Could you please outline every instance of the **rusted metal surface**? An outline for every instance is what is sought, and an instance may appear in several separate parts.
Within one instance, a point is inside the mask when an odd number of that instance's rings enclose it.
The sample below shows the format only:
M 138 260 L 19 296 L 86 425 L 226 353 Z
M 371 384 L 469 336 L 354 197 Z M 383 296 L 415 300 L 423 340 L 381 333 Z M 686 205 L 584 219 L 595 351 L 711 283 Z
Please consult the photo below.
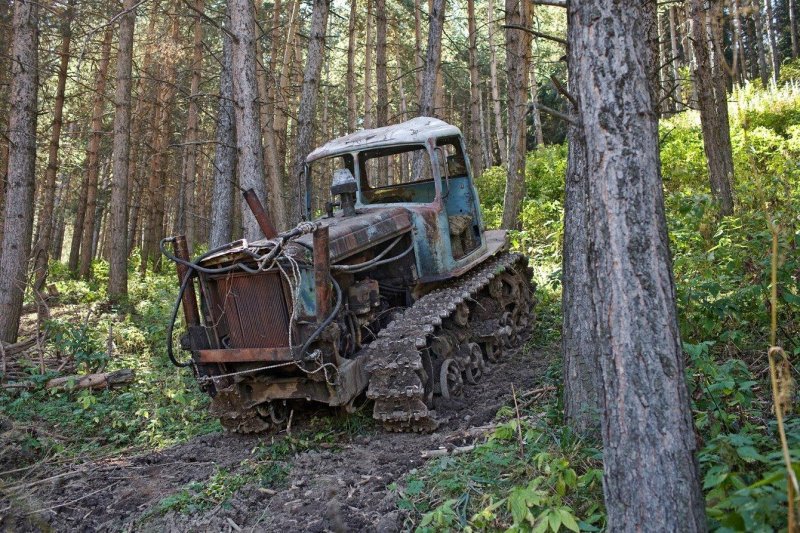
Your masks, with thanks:
M 187 326 L 200 326 L 200 320 L 194 284 L 191 279 L 188 283 L 182 296 L 182 305 L 185 319 Z M 177 257 L 188 262 L 190 259 L 187 241 L 184 235 L 175 236 L 174 247 L 174 252 Z M 179 282 L 182 283 L 190 268 L 186 266 L 177 262 L 176 266 Z
M 471 258 L 469 262 L 462 265 L 453 270 L 444 273 L 421 277 L 419 283 L 432 283 L 446 280 L 460 276 L 479 265 L 488 259 L 509 248 L 505 230 L 489 230 L 484 233 L 486 242 L 486 248 L 484 252 Z
M 294 360 L 291 350 L 287 347 L 278 347 L 274 348 L 251 348 L 229 349 L 211 349 L 198 351 L 199 358 L 199 362 L 204 363 L 233 363 L 256 362 L 288 362 Z
M 267 239 L 272 239 L 278 236 L 275 228 L 253 189 L 249 189 L 243 192 L 244 198 L 252 212 L 261 230 Z
M 280 271 L 265 271 L 254 275 L 242 273 L 229 274 L 209 279 L 209 284 L 211 296 L 211 312 L 215 320 L 224 317 L 227 325 L 230 348 L 261 348 L 284 347 L 289 345 L 289 320 L 291 305 L 286 296 Z
M 329 233 L 329 226 L 320 226 L 313 233 L 313 254 L 316 308 L 316 318 L 318 323 L 322 322 L 327 318 L 331 311 L 331 284 L 329 280 L 330 270 Z
M 438 119 L 430 117 L 417 117 L 402 123 L 379 128 L 363 130 L 330 141 L 309 154 L 306 160 L 309 164 L 318 159 L 345 153 L 394 145 L 407 144 L 425 144 L 429 139 L 447 136 L 458 136 L 462 134 L 458 128 Z
M 321 226 L 329 228 L 330 261 L 334 263 L 363 251 L 411 229 L 411 218 L 408 210 L 400 207 L 366 210 L 355 216 L 349 217 L 336 216 L 319 220 Z M 298 242 L 311 246 L 313 242 L 312 235 L 306 235 L 297 239 Z

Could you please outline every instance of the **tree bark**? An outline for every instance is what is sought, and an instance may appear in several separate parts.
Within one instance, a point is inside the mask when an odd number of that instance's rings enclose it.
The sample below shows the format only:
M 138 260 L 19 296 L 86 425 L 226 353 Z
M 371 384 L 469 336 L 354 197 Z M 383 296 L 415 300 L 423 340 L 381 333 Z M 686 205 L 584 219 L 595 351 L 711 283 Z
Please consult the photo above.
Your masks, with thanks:
M 128 250 L 127 243 L 130 143 L 132 72 L 133 44 L 136 14 L 136 0 L 123 0 L 123 11 L 128 11 L 120 18 L 119 45 L 117 64 L 113 149 L 113 174 L 111 188 L 111 198 L 110 267 L 108 292 L 110 301 L 117 302 L 127 298 L 127 286 L 128 276 L 127 268 Z
M 428 40 L 422 87 L 420 98 L 419 112 L 420 116 L 434 116 L 436 112 L 435 94 L 437 74 L 439 70 L 441 57 L 442 33 L 443 29 L 445 10 L 445 0 L 433 0 L 430 11 Z
M 374 0 L 366 0 L 367 4 L 366 24 L 365 33 L 365 49 L 364 72 L 364 125 L 365 129 L 373 128 L 374 124 L 372 116 L 373 112 L 372 86 L 373 82 L 372 78 L 373 64 L 373 42 L 372 38 L 373 10 Z
M 495 42 L 494 38 L 495 34 L 495 24 L 494 0 L 487 0 L 487 11 L 488 41 L 490 52 L 490 77 L 492 110 L 494 114 L 495 129 L 498 148 L 500 156 L 500 164 L 506 166 L 508 162 L 508 155 L 505 130 L 503 125 L 501 109 L 501 104 L 499 96 L 499 85 L 497 71 L 497 62 Z
M 231 240 L 233 227 L 234 195 L 236 159 L 236 141 L 233 96 L 232 61 L 232 44 L 231 39 L 224 31 L 222 35 L 223 45 L 222 63 L 220 77 L 220 94 L 216 127 L 216 144 L 215 148 L 213 180 L 214 186 L 211 207 L 211 219 L 210 248 L 216 248 Z
M 526 123 L 529 67 L 531 48 L 531 34 L 518 28 L 528 28 L 530 24 L 530 3 L 526 0 L 506 0 L 506 69 L 508 84 L 508 114 L 509 144 L 507 168 L 507 174 L 502 221 L 502 227 L 506 229 L 519 229 L 521 207 L 525 192 L 525 166 L 527 127 Z
M 703 132 L 703 139 L 712 194 L 719 207 L 721 216 L 730 215 L 733 211 L 733 197 L 731 187 L 733 176 L 733 164 L 727 108 L 727 96 L 723 84 L 719 79 L 715 80 L 715 70 L 711 63 L 711 44 L 707 29 L 707 15 L 704 9 L 703 0 L 690 0 L 687 5 L 695 62 L 694 75 Z M 722 68 L 717 68 L 716 77 L 722 76 Z
M 421 101 L 422 88 L 424 72 L 424 58 L 422 52 L 422 15 L 421 0 L 414 0 L 415 41 L 415 77 L 417 102 Z
M 478 178 L 483 172 L 483 163 L 481 145 L 481 134 L 480 123 L 481 119 L 480 102 L 480 81 L 477 52 L 477 32 L 475 14 L 475 0 L 467 0 L 467 6 L 469 49 L 468 54 L 470 77 L 469 132 L 469 158 L 474 176 Z
M 16 343 L 24 294 L 27 283 L 27 269 L 33 226 L 35 179 L 38 81 L 38 3 L 25 0 L 17 0 L 14 5 L 13 26 L 14 30 L 11 49 L 11 72 L 7 190 L 3 224 L 2 255 L 0 259 L 0 342 Z
M 346 82 L 348 109 L 347 122 L 349 134 L 357 130 L 357 116 L 358 112 L 356 96 L 355 75 L 355 59 L 356 37 L 357 0 L 350 0 L 350 11 L 348 27 L 348 44 L 347 67 Z
M 236 74 L 233 78 L 234 106 L 237 138 L 237 172 L 240 185 L 244 190 L 253 189 L 262 205 L 266 205 L 267 194 L 263 173 L 264 162 L 261 135 L 256 76 L 255 45 L 255 21 L 253 4 L 248 0 L 229 0 L 228 5 L 230 10 L 231 30 L 235 38 L 232 52 L 233 70 Z M 251 240 L 264 237 L 251 211 L 243 206 L 243 223 L 244 237 Z
M 772 0 L 764 0 L 766 8 L 766 16 L 768 39 L 772 64 L 772 77 L 773 83 L 777 84 L 780 77 L 780 66 L 781 60 L 777 40 L 777 30 L 775 27 L 775 21 L 773 14 Z
M 325 55 L 325 46 L 330 0 L 314 0 L 307 55 L 300 102 L 298 112 L 298 120 L 293 178 L 298 179 L 303 174 L 305 159 L 312 149 L 314 125 L 320 81 L 321 70 Z M 292 202 L 296 209 L 293 222 L 299 222 L 301 212 L 300 207 L 305 205 L 305 194 L 310 191 L 305 191 L 305 182 L 298 188 L 299 198 Z
M 283 53 L 276 100 L 274 106 L 273 128 L 275 132 L 275 138 L 277 142 L 275 159 L 279 167 L 281 178 L 286 164 L 286 148 L 288 144 L 287 133 L 287 124 L 288 118 L 287 111 L 290 107 L 291 95 L 289 90 L 291 71 L 291 56 L 294 52 L 295 46 L 295 37 L 298 24 L 298 13 L 300 0 L 293 0 L 292 9 L 288 23 L 288 29 Z
M 194 0 L 194 8 L 197 12 L 193 26 L 193 51 L 191 61 L 191 79 L 186 133 L 184 151 L 185 162 L 183 179 L 184 217 L 184 226 L 187 245 L 190 251 L 194 249 L 197 216 L 195 204 L 197 165 L 199 120 L 198 101 L 201 77 L 201 70 L 203 59 L 203 29 L 200 13 L 204 12 L 204 0 Z
M 590 292 L 588 216 L 589 202 L 589 175 L 587 166 L 586 143 L 582 130 L 578 124 L 568 126 L 568 153 L 564 203 L 564 225 L 562 271 L 562 308 L 563 320 L 562 333 L 564 400 L 565 423 L 581 436 L 596 437 L 600 436 L 600 414 L 599 392 L 601 378 L 594 329 L 596 318 Z M 568 77 L 571 94 L 577 99 L 576 87 L 580 73 L 578 68 L 583 50 L 570 45 L 568 49 Z M 568 40 L 577 40 L 578 26 L 570 18 L 568 22 Z M 571 112 L 577 115 L 580 105 Z
M 388 111 L 389 105 L 388 86 L 387 63 L 386 51 L 387 43 L 387 29 L 386 0 L 375 0 L 376 4 L 376 86 L 377 90 L 376 111 L 376 126 L 380 127 L 388 125 Z
M 59 168 L 59 160 L 58 156 L 63 119 L 63 111 L 65 96 L 66 81 L 68 70 L 72 32 L 71 25 L 74 12 L 74 0 L 69 0 L 64 10 L 62 24 L 62 38 L 58 76 L 48 154 L 48 162 L 41 194 L 42 198 L 42 204 L 38 216 L 38 229 L 39 240 L 36 244 L 34 254 L 34 273 L 33 296 L 37 303 L 37 311 L 43 319 L 48 318 L 47 306 L 41 296 L 41 291 L 45 284 L 48 271 L 49 255 L 55 217 L 54 206 L 55 200 L 56 178 Z
M 609 531 L 642 531 L 657 527 L 666 531 L 705 531 L 704 499 L 700 488 L 695 442 L 676 315 L 675 297 L 660 175 L 658 125 L 651 91 L 649 65 L 655 60 L 649 47 L 640 45 L 647 40 L 648 24 L 654 14 L 655 4 L 623 4 L 610 0 L 576 0 L 569 2 L 569 48 L 576 51 L 571 88 L 579 106 L 580 133 L 586 143 L 586 174 L 589 178 L 587 232 L 589 243 L 589 291 L 596 316 L 594 327 L 602 379 L 601 389 L 604 485 Z
M 91 275 L 92 251 L 92 242 L 96 221 L 93 215 L 97 205 L 97 193 L 99 170 L 99 154 L 103 133 L 103 118 L 106 98 L 105 94 L 112 36 L 113 32 L 110 25 L 105 32 L 100 63 L 95 77 L 95 91 L 92 115 L 90 140 L 87 150 L 87 160 L 85 211 L 83 221 L 80 251 L 79 276 L 85 279 L 89 279 Z
M 792 59 L 796 59 L 800 53 L 800 44 L 798 41 L 797 16 L 797 7 L 796 0 L 788 0 L 787 8 L 789 12 L 789 27 L 791 43 L 791 54 Z
M 761 8 L 759 0 L 752 0 L 752 14 L 755 24 L 755 39 L 757 48 L 759 72 L 763 87 L 766 88 L 769 84 L 770 77 L 766 59 L 766 52 L 764 44 L 764 38 L 765 38 Z
M 670 43 L 672 58 L 671 65 L 673 82 L 672 97 L 675 103 L 675 110 L 679 112 L 683 110 L 684 106 L 682 98 L 682 81 L 679 69 L 682 65 L 680 52 L 678 46 L 678 31 L 676 25 L 676 8 L 673 6 L 668 9 L 670 39 Z
M 87 149 L 87 170 L 83 177 L 79 191 L 77 211 L 75 215 L 75 223 L 72 228 L 72 242 L 70 246 L 69 259 L 67 266 L 72 272 L 78 272 L 79 263 L 81 259 L 81 243 L 83 239 L 91 178 L 94 176 L 94 187 L 97 191 L 97 174 L 99 170 L 98 152 L 102 138 L 103 109 L 105 102 L 104 96 L 106 80 L 106 73 L 108 69 L 108 57 L 111 52 L 111 30 L 107 28 L 103 41 L 102 50 L 98 67 L 95 73 L 95 92 L 92 105 L 91 131 L 89 135 L 89 145 Z

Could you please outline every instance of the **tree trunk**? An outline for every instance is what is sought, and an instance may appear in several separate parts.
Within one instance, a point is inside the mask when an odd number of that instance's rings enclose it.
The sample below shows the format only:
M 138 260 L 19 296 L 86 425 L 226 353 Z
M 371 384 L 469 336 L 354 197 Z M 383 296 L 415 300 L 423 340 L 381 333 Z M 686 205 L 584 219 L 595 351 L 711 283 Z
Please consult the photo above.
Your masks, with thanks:
M 800 43 L 798 43 L 797 14 L 797 9 L 796 0 L 788 0 L 789 22 L 789 27 L 791 42 L 791 49 L 792 59 L 796 59 L 800 53 Z
M 386 0 L 375 0 L 376 4 L 376 94 L 376 127 L 382 127 L 388 125 L 389 100 L 386 48 L 387 44 L 387 31 Z M 388 158 L 379 158 L 378 163 L 378 175 L 381 184 L 388 185 L 392 183 Z
M 388 111 L 389 105 L 388 86 L 387 63 L 386 51 L 387 41 L 387 29 L 386 0 L 375 0 L 376 4 L 376 86 L 377 90 L 376 113 L 376 126 L 380 127 L 388 125 Z
M 596 315 L 594 327 L 602 379 L 601 389 L 604 485 L 609 531 L 642 531 L 657 527 L 666 531 L 705 531 L 704 499 L 700 489 L 695 442 L 676 315 L 675 297 L 659 167 L 658 128 L 647 68 L 655 60 L 650 49 L 640 44 L 647 41 L 647 22 L 653 18 L 656 4 L 621 4 L 610 0 L 574 0 L 569 3 L 569 47 L 577 64 L 571 66 L 571 88 L 579 104 L 580 134 L 586 142 L 586 175 L 589 179 L 587 227 L 577 230 L 586 232 L 589 243 L 589 293 Z
M 59 161 L 58 156 L 63 119 L 63 112 L 66 82 L 70 57 L 70 50 L 72 33 L 71 24 L 73 15 L 74 0 L 69 0 L 63 13 L 61 50 L 50 140 L 48 154 L 48 162 L 41 194 L 43 199 L 42 204 L 38 217 L 38 229 L 39 240 L 36 244 L 34 254 L 34 273 L 33 296 L 37 303 L 37 311 L 42 319 L 48 318 L 47 306 L 41 296 L 41 291 L 45 284 L 48 271 L 49 255 L 54 223 L 54 206 L 55 200 L 56 178 L 59 168 Z
M 348 134 L 357 130 L 357 107 L 355 77 L 355 64 L 356 32 L 357 0 L 351 0 L 350 5 L 350 11 L 348 27 L 348 46 L 347 65 L 346 84 L 348 108 L 347 122 L 348 126 Z
M 305 159 L 312 149 L 314 125 L 320 81 L 321 70 L 325 55 L 325 46 L 330 0 L 314 0 L 307 55 L 302 87 L 302 92 L 298 112 L 298 119 L 295 158 L 292 177 L 297 178 L 303 174 Z M 298 189 L 299 197 L 291 203 L 296 207 L 293 222 L 299 222 L 302 211 L 301 207 L 306 205 L 305 194 L 312 194 L 306 188 L 306 184 L 302 183 Z
M 531 113 L 537 148 L 544 147 L 544 141 L 540 110 L 537 105 L 539 101 L 538 96 L 538 83 L 536 71 L 536 61 L 534 60 L 533 53 L 531 53 L 530 70 L 530 95 L 531 101 L 534 105 Z
M 670 39 L 671 53 L 672 57 L 671 64 L 673 83 L 672 97 L 675 103 L 675 110 L 679 112 L 683 110 L 684 106 L 682 98 L 682 82 L 679 69 L 681 66 L 681 55 L 678 46 L 678 31 L 676 25 L 676 8 L 673 6 L 668 9 Z
M 474 178 L 480 176 L 483 172 L 483 163 L 481 145 L 481 136 L 480 123 L 481 119 L 480 102 L 480 79 L 478 67 L 477 46 L 477 35 L 474 0 L 468 0 L 467 5 L 469 48 L 470 93 L 469 116 L 469 157 Z
M 372 76 L 373 62 L 372 51 L 373 47 L 372 34 L 373 6 L 374 0 L 366 0 L 367 4 L 367 9 L 365 35 L 365 50 L 364 73 L 364 126 L 366 130 L 374 127 L 374 123 L 372 118 L 373 108 L 372 89 Z
M 105 104 L 105 92 L 113 28 L 109 26 L 106 30 L 102 47 L 102 54 L 95 80 L 95 91 L 92 115 L 90 140 L 87 151 L 86 210 L 83 219 L 80 254 L 79 276 L 85 279 L 89 279 L 91 275 L 92 251 L 92 242 L 96 221 L 93 215 L 97 204 L 97 192 L 99 169 L 99 152 L 103 134 L 103 119 Z
M 292 62 L 291 57 L 295 48 L 295 36 L 299 22 L 298 11 L 301 0 L 293 0 L 292 9 L 288 23 L 288 27 L 281 67 L 277 96 L 274 106 L 273 128 L 275 132 L 275 138 L 277 142 L 275 159 L 279 167 L 281 176 L 286 164 L 286 148 L 288 144 L 287 133 L 287 124 L 288 116 L 287 111 L 290 107 L 291 95 L 289 89 L 291 72 L 290 67 Z
M 487 11 L 488 41 L 490 52 L 490 77 L 492 109 L 494 113 L 495 130 L 501 165 L 506 166 L 508 162 L 508 155 L 505 131 L 502 120 L 501 105 L 499 95 L 499 85 L 497 73 L 497 63 L 495 42 L 494 38 L 495 34 L 495 23 L 494 0 L 487 0 Z
M 764 32 L 761 8 L 759 0 L 752 0 L 752 7 L 753 11 L 752 15 L 755 23 L 755 40 L 757 47 L 759 72 L 763 87 L 766 88 L 769 83 L 769 70 L 767 65 L 764 41 L 765 36 Z
M 773 16 L 772 0 L 764 0 L 766 8 L 766 15 L 768 39 L 772 64 L 772 77 L 773 83 L 777 84 L 780 77 L 780 66 L 781 60 L 777 40 L 777 30 L 775 26 L 775 20 Z
M 0 55 L 0 243 L 2 243 L 3 236 L 5 196 L 7 180 L 9 143 L 8 142 L 8 123 L 9 77 L 11 69 L 9 62 L 10 56 L 4 53 Z M 10 48 L 9 40 L 12 35 L 12 31 L 8 24 L 10 3 L 4 0 L 0 4 L 0 42 L 0 50 L 6 50 Z M 2 257 L 2 250 L 0 250 L 0 257 Z
M 414 0 L 415 41 L 415 71 L 416 92 L 417 102 L 421 101 L 424 70 L 424 58 L 422 52 L 422 17 L 421 0 Z
M 158 244 L 163 235 L 170 149 L 169 147 L 172 129 L 172 114 L 176 91 L 175 81 L 177 76 L 177 58 L 170 54 L 163 54 L 158 61 L 161 67 L 159 77 L 161 82 L 157 92 L 153 129 L 154 137 L 148 183 L 148 209 L 146 223 L 143 232 L 143 246 L 140 270 L 143 277 L 146 273 L 148 261 L 152 263 L 153 270 L 159 272 L 161 267 L 161 256 Z M 173 16 L 170 25 L 169 46 L 179 47 L 180 36 L 177 16 Z
M 195 17 L 193 32 L 193 52 L 191 62 L 191 80 L 186 133 L 184 151 L 185 162 L 183 179 L 184 219 L 185 223 L 184 228 L 188 247 L 190 251 L 194 249 L 196 220 L 195 193 L 196 186 L 199 120 L 198 101 L 201 77 L 201 70 L 203 59 L 203 29 L 200 15 L 204 10 L 204 0 L 194 0 Z
M 508 115 L 509 143 L 506 184 L 502 220 L 502 227 L 506 229 L 520 229 L 519 217 L 523 198 L 525 193 L 525 165 L 527 126 L 526 121 L 527 111 L 528 79 L 531 48 L 531 34 L 518 28 L 530 28 L 530 3 L 526 0 L 506 0 L 506 69 L 508 84 Z
M 113 173 L 111 191 L 110 267 L 108 292 L 110 301 L 117 302 L 127 298 L 127 264 L 128 254 L 127 241 L 130 143 L 132 67 L 134 33 L 136 14 L 135 10 L 136 0 L 123 0 L 123 11 L 128 11 L 120 20 L 119 47 L 117 58 L 113 152 Z
M 741 55 L 742 39 L 741 21 L 739 11 L 738 0 L 731 0 L 731 13 L 730 13 L 732 24 L 732 41 L 731 45 L 733 59 L 732 57 L 731 75 L 735 83 L 742 85 L 744 80 L 740 75 L 740 69 L 745 71 L 745 66 L 739 64 L 739 56 Z
M 244 190 L 253 189 L 262 205 L 266 205 L 267 193 L 264 180 L 264 162 L 261 135 L 256 76 L 255 45 L 255 21 L 253 3 L 247 0 L 229 0 L 228 5 L 230 10 L 231 30 L 235 38 L 233 43 L 232 58 L 233 70 L 236 74 L 233 78 L 234 107 L 235 113 L 237 148 L 237 172 L 240 185 Z M 251 211 L 243 206 L 243 219 L 244 237 L 250 240 L 264 237 Z
M 33 226 L 35 179 L 38 80 L 38 3 L 25 0 L 18 0 L 14 3 L 10 99 L 8 168 L 6 202 L 3 223 L 2 255 L 0 259 L 0 342 L 16 343 L 24 294 L 27 283 L 27 269 Z
M 232 45 L 231 38 L 224 32 L 222 35 L 223 45 L 222 64 L 220 76 L 220 94 L 216 127 L 216 140 L 213 177 L 214 189 L 211 206 L 211 221 L 210 248 L 216 248 L 230 241 L 232 236 L 233 224 L 233 212 L 236 159 L 236 142 L 233 97 L 232 58 Z
M 111 28 L 105 32 L 99 66 L 95 72 L 95 92 L 92 107 L 91 131 L 89 135 L 89 145 L 87 149 L 88 160 L 86 172 L 82 178 L 78 200 L 78 207 L 75 216 L 75 223 L 72 228 L 72 242 L 70 246 L 69 259 L 67 266 L 72 272 L 77 272 L 81 256 L 80 252 L 88 204 L 90 182 L 93 175 L 95 191 L 97 187 L 98 155 L 102 138 L 103 109 L 105 102 L 104 96 L 106 81 L 106 72 L 108 68 L 108 57 L 111 52 Z
M 272 122 L 274 114 L 274 106 L 269 104 L 272 97 L 267 80 L 267 75 L 273 72 L 267 73 L 261 62 L 263 61 L 262 44 L 257 42 L 257 73 L 260 103 L 261 123 L 261 131 L 264 144 L 264 155 L 266 163 L 266 172 L 270 194 L 268 195 L 269 205 L 265 206 L 268 210 L 273 222 L 278 230 L 286 229 L 288 224 L 286 210 L 286 201 L 283 183 L 283 165 L 278 159 L 279 155 L 278 142 Z M 281 0 L 277 0 L 274 9 L 280 10 Z M 274 69 L 275 58 L 271 56 L 270 63 Z M 272 29 L 273 41 L 277 32 Z M 256 2 L 256 14 L 260 4 Z M 278 47 L 272 46 L 277 51 Z
M 581 436 L 596 437 L 600 436 L 600 414 L 599 393 L 601 376 L 597 354 L 597 341 L 594 336 L 596 318 L 590 292 L 588 217 L 589 201 L 589 175 L 587 166 L 586 143 L 582 129 L 577 125 L 570 125 L 568 131 L 568 155 L 564 202 L 564 225 L 562 271 L 562 308 L 563 320 L 562 331 L 564 406 L 565 423 Z M 571 45 L 568 50 L 568 78 L 571 92 L 577 100 L 576 86 L 579 75 L 578 68 L 583 51 Z M 578 26 L 570 18 L 568 22 L 568 40 L 577 39 Z M 577 115 L 579 108 L 573 108 L 570 113 Z
M 692 43 L 695 59 L 694 75 L 703 132 L 703 139 L 713 197 L 719 206 L 721 216 L 730 215 L 733 211 L 733 199 L 731 187 L 733 172 L 732 150 L 727 111 L 727 95 L 724 90 L 724 84 L 714 78 L 715 74 L 712 66 L 710 53 L 711 45 L 706 26 L 707 17 L 703 7 L 703 0 L 689 0 L 687 6 L 689 10 L 688 17 L 691 27 Z M 721 68 L 717 68 L 717 76 L 722 75 Z
M 419 109 L 420 116 L 434 116 L 436 109 L 435 97 L 436 87 L 436 81 L 441 59 L 442 33 L 443 29 L 445 9 L 445 0 L 433 0 L 430 11 L 428 41 Z

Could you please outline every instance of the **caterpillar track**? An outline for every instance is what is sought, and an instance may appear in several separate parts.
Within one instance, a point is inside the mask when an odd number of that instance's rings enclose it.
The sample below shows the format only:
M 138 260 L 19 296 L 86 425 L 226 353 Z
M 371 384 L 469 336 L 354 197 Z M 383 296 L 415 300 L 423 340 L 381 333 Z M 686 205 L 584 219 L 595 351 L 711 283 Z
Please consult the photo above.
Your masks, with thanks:
M 485 363 L 497 361 L 503 349 L 517 344 L 534 320 L 534 288 L 526 258 L 516 253 L 504 253 L 489 260 L 476 270 L 425 295 L 378 334 L 378 338 L 367 347 L 369 380 L 367 396 L 374 401 L 373 417 L 381 422 L 386 430 L 427 432 L 435 430 L 439 424 L 431 408 L 434 392 L 447 398 L 459 395 L 465 381 L 474 383 L 482 374 Z

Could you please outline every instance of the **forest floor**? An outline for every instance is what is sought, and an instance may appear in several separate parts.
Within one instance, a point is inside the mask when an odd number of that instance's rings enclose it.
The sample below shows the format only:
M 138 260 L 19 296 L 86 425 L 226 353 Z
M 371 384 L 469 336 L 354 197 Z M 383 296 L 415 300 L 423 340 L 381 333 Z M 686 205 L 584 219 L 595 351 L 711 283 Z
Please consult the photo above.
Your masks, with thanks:
M 456 448 L 484 441 L 499 408 L 512 403 L 512 382 L 517 393 L 535 388 L 554 358 L 555 348 L 533 349 L 527 346 L 508 352 L 504 361 L 491 367 L 478 384 L 466 388 L 462 399 L 448 401 L 437 397 L 435 408 L 442 425 L 433 434 L 395 434 L 383 432 L 369 417 L 370 403 L 358 413 L 349 416 L 323 411 L 296 417 L 289 433 L 250 435 L 214 432 L 159 451 L 135 451 L 56 465 L 41 462 L 24 467 L 0 490 L 0 528 L 13 530 L 146 531 L 400 531 L 412 527 L 412 518 L 397 506 L 398 490 L 404 477 L 415 474 L 433 450 L 438 457 Z M 13 425 L 0 428 L 7 439 Z

